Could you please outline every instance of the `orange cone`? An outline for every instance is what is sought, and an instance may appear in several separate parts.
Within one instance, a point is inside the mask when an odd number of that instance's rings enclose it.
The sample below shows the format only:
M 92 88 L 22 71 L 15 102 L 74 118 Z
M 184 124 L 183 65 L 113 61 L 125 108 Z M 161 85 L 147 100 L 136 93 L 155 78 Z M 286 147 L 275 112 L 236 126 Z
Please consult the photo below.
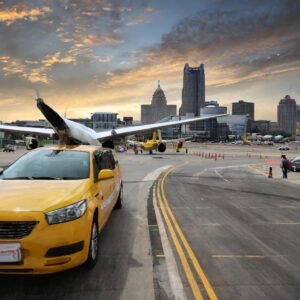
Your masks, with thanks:
M 269 167 L 268 179 L 269 178 L 273 178 L 272 171 L 272 167 Z

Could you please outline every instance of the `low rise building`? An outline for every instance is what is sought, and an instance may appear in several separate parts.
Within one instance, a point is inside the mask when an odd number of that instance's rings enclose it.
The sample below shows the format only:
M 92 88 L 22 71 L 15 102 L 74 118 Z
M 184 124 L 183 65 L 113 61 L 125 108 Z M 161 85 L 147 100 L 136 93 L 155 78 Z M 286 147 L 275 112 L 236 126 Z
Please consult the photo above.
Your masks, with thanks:
M 116 128 L 117 124 L 117 117 L 118 113 L 108 112 L 94 112 L 96 113 L 92 113 L 91 120 L 92 124 L 92 128 L 96 131 L 101 131 L 107 129 L 111 129 Z
M 249 131 L 261 133 L 266 133 L 270 132 L 271 128 L 271 121 L 267 120 L 256 120 L 258 121 L 249 120 Z
M 248 116 L 246 115 L 227 115 L 229 116 L 225 116 L 217 118 L 218 123 L 224 124 L 224 123 L 228 125 L 229 130 L 229 134 L 232 135 L 242 137 L 245 131 L 246 133 L 248 129 L 247 126 L 248 120 Z

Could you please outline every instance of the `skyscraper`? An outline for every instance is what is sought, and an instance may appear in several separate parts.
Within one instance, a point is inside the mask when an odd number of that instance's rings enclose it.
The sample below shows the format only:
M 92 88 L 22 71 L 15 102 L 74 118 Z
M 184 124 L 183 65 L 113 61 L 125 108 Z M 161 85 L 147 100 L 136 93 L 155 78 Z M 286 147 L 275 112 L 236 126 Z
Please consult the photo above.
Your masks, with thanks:
M 202 64 L 198 67 L 191 67 L 187 64 L 185 64 L 183 74 L 182 104 L 178 114 L 181 116 L 188 114 L 194 114 L 194 116 L 200 116 L 200 108 L 204 107 L 205 103 L 205 80 L 204 65 Z
M 291 99 L 290 95 L 286 95 L 283 99 L 281 99 L 278 105 L 277 111 L 278 117 L 278 121 L 280 129 L 289 133 L 292 135 L 296 135 L 297 116 L 296 103 L 295 99 Z
M 174 116 L 176 115 L 177 107 L 176 105 L 167 105 L 167 101 L 164 93 L 160 86 L 160 83 L 158 83 L 158 86 L 153 95 L 151 105 L 141 105 L 141 120 L 143 124 L 147 124 L 152 123 L 159 121 L 168 116 Z
M 300 122 L 300 105 L 296 105 L 297 117 L 297 122 Z
M 249 115 L 250 119 L 253 120 L 254 120 L 254 103 L 248 102 L 241 100 L 237 101 L 239 102 L 233 103 L 232 104 L 232 115 Z

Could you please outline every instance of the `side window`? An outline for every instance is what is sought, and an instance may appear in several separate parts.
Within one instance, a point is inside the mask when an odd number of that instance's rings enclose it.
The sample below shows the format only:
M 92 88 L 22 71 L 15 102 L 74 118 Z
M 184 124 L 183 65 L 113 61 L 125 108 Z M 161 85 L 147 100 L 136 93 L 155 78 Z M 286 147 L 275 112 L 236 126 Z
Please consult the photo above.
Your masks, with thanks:
M 105 151 L 103 154 L 102 152 L 100 164 L 101 170 L 104 169 L 109 169 L 109 165 L 107 159 L 107 154 Z
M 112 170 L 116 169 L 115 168 L 115 160 L 113 155 L 112 152 L 107 153 L 109 154 L 110 165 Z
M 111 169 L 111 170 L 115 169 L 115 161 L 111 152 L 104 152 L 102 156 L 101 169 Z
M 98 179 L 97 178 L 99 172 L 99 169 L 97 164 L 97 160 L 96 153 L 94 153 L 93 158 L 93 167 L 94 179 Z
M 93 159 L 94 178 L 97 179 L 99 173 L 101 169 L 101 163 L 102 153 L 98 151 L 97 150 L 94 154 Z
M 115 161 L 112 152 L 95 152 L 93 158 L 93 164 L 94 174 L 94 178 L 97 179 L 99 171 L 103 169 L 109 169 L 114 170 L 115 168 Z

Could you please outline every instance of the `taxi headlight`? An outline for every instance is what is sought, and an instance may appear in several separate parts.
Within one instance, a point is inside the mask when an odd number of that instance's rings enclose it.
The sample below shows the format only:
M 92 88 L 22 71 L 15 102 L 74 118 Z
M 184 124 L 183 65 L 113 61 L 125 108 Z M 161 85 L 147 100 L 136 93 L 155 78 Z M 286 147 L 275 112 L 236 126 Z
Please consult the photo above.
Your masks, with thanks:
M 74 204 L 55 210 L 45 213 L 48 224 L 54 224 L 66 222 L 74 220 L 80 218 L 85 213 L 87 209 L 87 204 L 85 199 Z

